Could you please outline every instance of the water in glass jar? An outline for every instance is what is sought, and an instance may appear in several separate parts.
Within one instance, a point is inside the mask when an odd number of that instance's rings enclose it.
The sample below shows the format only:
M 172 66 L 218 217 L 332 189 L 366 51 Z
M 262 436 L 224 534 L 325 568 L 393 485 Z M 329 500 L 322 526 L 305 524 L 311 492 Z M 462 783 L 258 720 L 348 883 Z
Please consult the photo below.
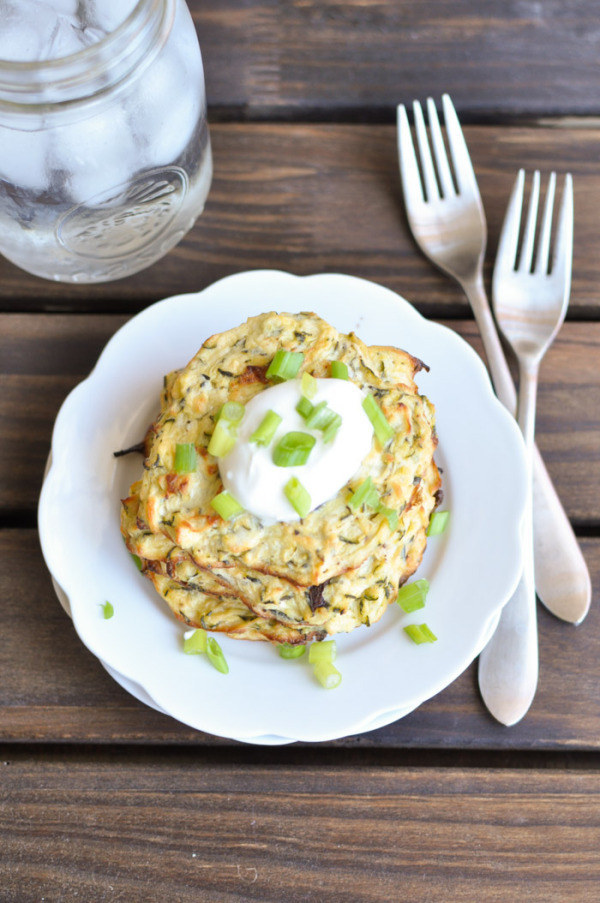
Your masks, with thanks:
M 38 275 L 64 281 L 94 282 L 123 277 L 148 266 L 172 248 L 191 227 L 204 206 L 212 175 L 202 62 L 193 23 L 183 0 L 165 0 L 165 9 L 170 6 L 172 26 L 157 46 L 152 46 L 138 66 L 113 89 L 102 91 L 102 73 L 97 73 L 99 88 L 92 101 L 65 105 L 44 104 L 15 123 L 0 112 L 0 251 L 13 262 Z M 32 63 L 62 59 L 98 44 L 124 22 L 138 4 L 135 0 L 0 0 L 0 60 Z

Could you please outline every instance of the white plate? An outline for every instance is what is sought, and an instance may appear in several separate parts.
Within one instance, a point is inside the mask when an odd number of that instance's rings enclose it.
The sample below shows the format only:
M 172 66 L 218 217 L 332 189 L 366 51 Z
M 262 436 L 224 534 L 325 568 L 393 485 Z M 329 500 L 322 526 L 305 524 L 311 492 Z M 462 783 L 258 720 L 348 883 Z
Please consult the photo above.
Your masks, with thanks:
M 464 670 L 481 650 L 503 605 L 516 585 L 521 565 L 519 531 L 526 490 L 523 444 L 517 425 L 494 397 L 487 374 L 477 354 L 454 332 L 424 319 L 397 294 L 367 281 L 337 274 L 299 277 L 275 271 L 254 271 L 230 276 L 198 294 L 179 296 L 153 305 L 127 323 L 108 343 L 91 375 L 71 393 L 60 410 L 53 435 L 51 467 L 40 498 L 39 523 L 42 548 L 51 574 L 67 595 L 76 631 L 84 643 L 127 689 L 182 722 L 215 735 L 257 743 L 328 740 L 373 729 L 396 720 L 442 689 Z M 450 527 L 442 536 L 431 539 L 418 576 L 427 576 L 431 584 L 426 610 L 407 617 L 393 605 L 378 624 L 337 637 L 341 687 L 326 692 L 315 681 L 305 659 L 284 662 L 270 645 L 219 638 L 231 669 L 227 677 L 214 670 L 204 657 L 181 654 L 182 629 L 150 585 L 134 568 L 119 533 L 119 501 L 140 471 L 139 456 L 115 459 L 111 452 L 138 442 L 157 411 L 163 374 L 188 362 L 208 335 L 236 326 L 247 317 L 273 309 L 284 311 L 314 310 L 342 332 L 356 331 L 367 344 L 396 344 L 430 364 L 432 372 L 419 374 L 419 387 L 436 405 L 439 446 L 437 460 L 443 469 L 444 507 L 451 511 Z M 440 639 L 432 645 L 416 646 L 405 636 L 402 625 L 425 620 Z M 107 599 L 114 605 L 114 618 L 104 621 L 99 605 Z
M 100 662 L 106 670 L 120 686 L 141 702 L 166 715 L 169 713 L 161 709 L 142 687 L 132 681 L 100 660 Z M 388 724 L 399 719 L 412 710 L 412 705 L 406 710 L 399 710 L 393 713 L 387 712 L 372 720 L 363 727 L 363 731 L 371 731 Z M 285 738 L 266 734 L 259 737 L 247 738 L 240 738 L 241 742 L 265 745 L 281 745 L 293 742 L 290 738 Z M 68 598 L 56 581 L 52 579 L 53 585 L 58 598 L 66 613 L 71 617 L 70 605 Z M 491 637 L 497 625 L 499 618 L 499 613 L 489 623 L 485 638 L 482 644 L 482 648 Z

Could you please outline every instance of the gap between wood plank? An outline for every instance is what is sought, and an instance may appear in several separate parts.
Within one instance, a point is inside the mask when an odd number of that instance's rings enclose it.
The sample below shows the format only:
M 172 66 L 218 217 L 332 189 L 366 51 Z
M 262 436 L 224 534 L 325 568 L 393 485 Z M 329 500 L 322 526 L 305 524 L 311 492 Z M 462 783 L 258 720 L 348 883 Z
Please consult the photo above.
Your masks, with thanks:
M 387 125 L 396 123 L 396 109 L 392 104 L 335 108 L 314 106 L 299 108 L 295 106 L 263 106 L 259 109 L 247 106 L 211 104 L 208 109 L 209 122 L 215 124 L 288 124 L 321 125 L 327 123 L 339 125 Z M 566 115 L 561 112 L 554 114 L 550 112 L 540 116 L 533 116 L 529 113 L 515 113 L 475 110 L 460 110 L 461 124 L 471 126 L 514 126 L 530 128 L 548 128 L 583 129 L 600 127 L 600 115 Z M 407 112 L 412 123 L 412 109 Z
M 119 762 L 145 765 L 167 761 L 177 767 L 192 765 L 221 766 L 225 769 L 239 766 L 267 768 L 271 767 L 318 768 L 338 767 L 347 769 L 384 768 L 442 769 L 446 768 L 510 770 L 582 770 L 600 772 L 600 755 L 599 751 L 489 750 L 385 749 L 335 748 L 307 744 L 273 747 L 247 745 L 227 746 L 178 746 L 146 744 L 116 744 L 104 745 L 84 743 L 58 744 L 49 743 L 37 744 L 3 743 L 0 747 L 0 764 L 6 766 L 27 761 L 73 763 L 109 763 L 117 767 Z
M 30 302 L 23 300 L 17 310 L 10 306 L 4 306 L 3 299 L 0 297 L 0 315 L 31 316 L 47 315 L 64 316 L 96 316 L 100 314 L 119 316 L 133 316 L 149 307 L 155 301 L 145 301 L 133 302 L 124 296 L 114 298 L 108 303 L 104 301 L 96 307 L 90 305 L 86 310 L 71 306 L 58 307 L 51 301 L 48 306 L 40 306 L 39 302 L 34 300 Z M 426 306 L 420 305 L 420 311 L 427 319 L 456 321 L 473 319 L 468 308 L 460 304 L 452 305 L 431 303 Z M 600 321 L 600 307 L 569 307 L 566 320 L 570 322 L 587 322 L 594 323 Z

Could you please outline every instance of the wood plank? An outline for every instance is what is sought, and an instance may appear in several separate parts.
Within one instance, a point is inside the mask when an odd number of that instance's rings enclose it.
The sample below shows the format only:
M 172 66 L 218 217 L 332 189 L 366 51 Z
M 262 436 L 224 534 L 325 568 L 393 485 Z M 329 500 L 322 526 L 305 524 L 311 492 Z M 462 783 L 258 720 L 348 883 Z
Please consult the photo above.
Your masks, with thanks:
M 0 866 L 4 900 L 10 903 L 79 898 L 90 902 L 121 898 L 133 903 L 163 900 L 273 903 L 318 900 L 326 903 L 409 900 L 413 903 L 463 903 L 514 900 L 525 891 L 531 903 L 589 903 L 596 898 L 600 872 L 600 774 L 596 771 L 519 770 L 437 769 L 383 767 L 358 769 L 329 766 L 210 765 L 200 754 L 157 757 L 140 754 L 71 755 L 46 753 L 33 756 L 9 750 L 3 765 L 3 798 L 0 809 L 3 850 Z
M 228 743 L 192 730 L 142 705 L 120 688 L 82 644 L 57 600 L 41 557 L 34 530 L 0 530 L 0 559 L 5 563 L 0 578 L 0 635 L 2 639 L 0 646 L 0 718 L 3 740 L 22 742 L 170 743 L 200 746 Z M 600 539 L 584 539 L 581 544 L 591 572 L 595 592 L 592 609 L 583 625 L 577 628 L 563 624 L 540 608 L 540 687 L 532 707 L 524 721 L 509 730 L 499 725 L 484 710 L 478 695 L 475 667 L 468 668 L 451 686 L 400 721 L 379 730 L 325 745 L 350 748 L 383 748 L 600 750 L 600 658 L 597 653 L 600 628 Z
M 544 0 L 543 4 L 518 0 L 418 0 L 345 0 L 304 0 L 287 4 L 272 0 L 228 0 L 215 5 L 192 0 L 192 8 L 204 57 L 209 104 L 222 116 L 271 117 L 383 117 L 390 122 L 397 102 L 450 92 L 462 113 L 471 117 L 513 117 L 597 113 L 599 109 L 594 75 L 599 47 L 595 6 L 584 0 Z
M 372 279 L 402 293 L 430 316 L 471 315 L 461 291 L 422 257 L 411 239 L 404 215 L 398 173 L 395 130 L 393 126 L 256 124 L 237 125 L 215 124 L 212 129 L 216 173 L 205 213 L 176 249 L 151 268 L 126 280 L 90 286 L 58 284 L 27 275 L 0 257 L 0 310 L 70 310 L 78 313 L 138 310 L 156 299 L 184 292 L 195 291 L 232 272 L 263 267 L 288 270 L 298 274 L 338 271 Z M 518 167 L 571 170 L 575 178 L 576 236 L 570 316 L 599 318 L 600 261 L 596 252 L 600 185 L 596 164 L 600 128 L 521 128 L 471 126 L 465 129 L 487 213 L 489 229 L 488 271 L 493 258 L 509 192 Z
M 70 390 L 91 370 L 103 345 L 125 319 L 118 316 L 0 315 L 0 368 L 3 390 L 0 396 L 0 426 L 3 438 L 0 448 L 0 514 L 10 512 L 12 516 L 34 515 L 49 447 L 52 426 L 60 405 Z M 589 324 L 572 322 L 565 325 L 543 362 L 538 407 L 537 430 L 538 441 L 564 504 L 571 518 L 580 525 L 598 524 L 600 520 L 600 372 L 597 363 L 600 352 L 600 323 Z M 481 344 L 473 321 L 446 321 L 446 325 L 456 330 L 481 353 Z

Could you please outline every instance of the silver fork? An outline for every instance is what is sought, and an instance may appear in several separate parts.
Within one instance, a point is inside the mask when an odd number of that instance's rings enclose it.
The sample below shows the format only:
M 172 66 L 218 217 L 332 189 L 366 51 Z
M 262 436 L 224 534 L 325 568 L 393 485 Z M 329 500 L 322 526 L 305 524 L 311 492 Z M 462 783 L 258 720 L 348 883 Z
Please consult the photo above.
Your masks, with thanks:
M 417 161 L 406 110 L 403 104 L 398 106 L 398 144 L 401 179 L 409 224 L 419 247 L 431 261 L 460 283 L 468 298 L 481 334 L 494 386 L 499 399 L 514 415 L 516 411 L 516 392 L 494 323 L 483 283 L 482 269 L 486 243 L 486 222 L 477 183 L 463 134 L 450 97 L 443 94 L 442 102 L 451 162 L 448 158 L 434 101 L 428 98 L 429 138 L 420 103 L 414 102 L 414 119 L 422 176 Z M 580 623 L 588 611 L 591 599 L 591 584 L 588 570 L 570 524 L 539 453 L 534 449 L 534 553 L 537 592 L 541 600 L 552 613 L 565 621 Z
M 573 235 L 573 193 L 571 176 L 566 175 L 551 268 L 549 263 L 556 176 L 550 175 L 534 266 L 534 247 L 540 188 L 540 172 L 534 172 L 526 222 L 520 252 L 518 247 L 525 178 L 524 170 L 520 170 L 510 198 L 500 240 L 493 277 L 493 304 L 498 324 L 515 353 L 519 364 L 518 422 L 525 440 L 531 491 L 536 399 L 539 365 L 565 318 L 570 290 Z M 524 563 L 522 577 L 514 594 L 503 609 L 495 633 L 479 658 L 479 685 L 486 707 L 503 724 L 512 725 L 522 718 L 532 702 L 537 685 L 538 661 L 533 552 L 532 496 L 530 492 L 522 529 Z

